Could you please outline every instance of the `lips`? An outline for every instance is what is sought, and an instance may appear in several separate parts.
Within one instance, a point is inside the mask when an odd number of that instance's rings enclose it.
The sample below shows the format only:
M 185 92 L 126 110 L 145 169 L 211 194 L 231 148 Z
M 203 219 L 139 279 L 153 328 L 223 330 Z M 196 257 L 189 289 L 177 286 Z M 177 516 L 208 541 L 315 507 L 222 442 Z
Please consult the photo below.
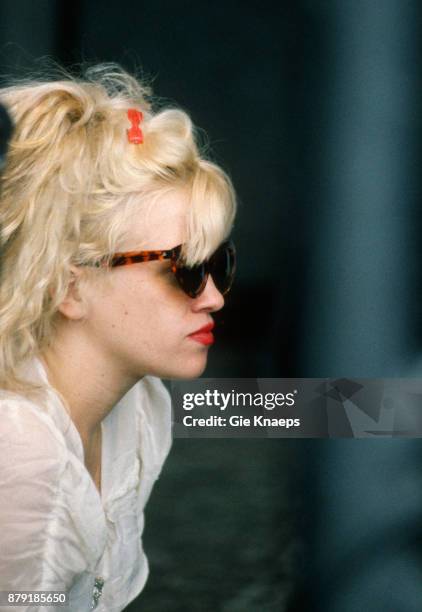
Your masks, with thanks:
M 212 345 L 214 342 L 214 336 L 212 330 L 215 326 L 214 322 L 210 322 L 210 323 L 206 325 L 189 335 L 188 337 L 195 341 L 200 343 L 204 345 Z

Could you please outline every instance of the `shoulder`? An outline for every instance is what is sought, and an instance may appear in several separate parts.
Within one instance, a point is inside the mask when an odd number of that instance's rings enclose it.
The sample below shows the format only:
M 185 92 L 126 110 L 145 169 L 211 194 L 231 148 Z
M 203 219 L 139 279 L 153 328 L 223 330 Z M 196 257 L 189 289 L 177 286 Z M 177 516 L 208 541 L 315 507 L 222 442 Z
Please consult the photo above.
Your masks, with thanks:
M 28 584 L 32 584 L 32 577 L 37 581 L 41 579 L 41 568 L 34 562 L 27 562 L 25 556 L 31 550 L 32 560 L 39 557 L 41 562 L 45 545 L 45 534 L 49 518 L 54 511 L 59 487 L 64 467 L 59 443 L 49 427 L 37 413 L 37 407 L 25 398 L 13 397 L 6 398 L 3 394 L 0 400 L 0 488 L 2 501 L 0 505 L 0 522 L 2 529 L 0 552 L 0 580 L 3 586 L 16 585 L 15 578 L 21 574 Z
M 35 402 L 17 394 L 0 391 L 0 446 L 3 452 L 8 448 L 13 452 L 13 448 L 27 456 L 31 455 L 47 457 L 60 459 L 63 453 L 63 436 L 49 415 Z M 7 458 L 2 451 L 0 465 Z
M 2 498 L 7 499 L 13 511 L 14 504 L 22 504 L 28 507 L 37 499 L 41 502 L 45 510 L 52 504 L 65 468 L 66 459 L 63 445 L 60 439 L 60 432 L 54 431 L 54 426 L 34 403 L 24 398 L 15 397 L 11 398 L 0 397 L 0 478 Z M 5 511 L 8 504 L 2 504 Z
M 87 486 L 88 476 L 82 481 L 85 472 L 80 472 L 78 462 L 73 460 L 64 440 L 63 433 L 43 407 L 23 397 L 0 392 L 0 523 L 2 530 L 0 537 L 0 588 L 19 587 L 23 582 L 34 589 L 61 588 L 69 588 L 75 576 L 84 571 L 88 564 L 96 562 L 102 543 L 103 526 L 100 521 L 101 517 L 95 506 L 96 496 L 90 494 L 91 488 Z

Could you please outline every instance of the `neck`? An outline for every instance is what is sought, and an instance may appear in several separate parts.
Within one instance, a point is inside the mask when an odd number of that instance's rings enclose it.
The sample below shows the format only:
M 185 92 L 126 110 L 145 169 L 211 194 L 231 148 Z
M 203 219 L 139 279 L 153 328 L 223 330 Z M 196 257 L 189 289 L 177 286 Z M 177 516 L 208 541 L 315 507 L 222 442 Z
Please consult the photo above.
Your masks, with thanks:
M 137 381 L 140 377 L 130 376 L 115 359 L 100 348 L 93 341 L 86 338 L 80 326 L 72 326 L 71 323 L 65 323 L 58 330 L 53 343 L 39 355 L 46 369 L 49 382 L 61 395 L 65 401 L 66 407 L 80 435 L 85 448 L 89 448 L 98 438 L 101 428 L 101 422 L 118 402 Z

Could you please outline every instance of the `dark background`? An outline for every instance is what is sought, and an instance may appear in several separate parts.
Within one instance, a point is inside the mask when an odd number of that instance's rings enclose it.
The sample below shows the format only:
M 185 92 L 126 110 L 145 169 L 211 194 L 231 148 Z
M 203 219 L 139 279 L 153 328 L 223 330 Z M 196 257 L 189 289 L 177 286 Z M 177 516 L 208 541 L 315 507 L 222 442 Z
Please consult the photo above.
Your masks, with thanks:
M 211 351 L 207 376 L 240 377 L 380 377 L 418 374 L 422 327 L 420 314 L 421 148 L 421 7 L 417 0 L 306 0 L 271 2 L 216 1 L 211 3 L 186 1 L 125 2 L 89 0 L 4 0 L 0 5 L 0 66 L 2 75 L 26 74 L 34 59 L 47 55 L 68 67 L 83 61 L 117 61 L 132 72 L 137 67 L 154 80 L 155 93 L 182 106 L 208 134 L 214 157 L 231 175 L 239 197 L 239 212 L 234 235 L 238 250 L 238 279 L 219 320 L 218 341 Z M 173 450 L 147 511 L 146 547 L 151 563 L 151 577 L 145 590 L 130 609 L 151 612 L 182 611 L 264 612 L 305 609 L 306 603 L 289 600 L 294 590 L 310 590 L 312 582 L 301 584 L 308 556 L 304 534 L 322 527 L 311 511 L 318 468 L 310 481 L 309 470 L 320 462 L 337 478 L 336 465 L 323 463 L 330 441 L 242 440 L 180 440 L 175 440 Z M 370 447 L 361 445 L 357 454 L 363 457 Z M 319 497 L 320 515 L 327 502 Z

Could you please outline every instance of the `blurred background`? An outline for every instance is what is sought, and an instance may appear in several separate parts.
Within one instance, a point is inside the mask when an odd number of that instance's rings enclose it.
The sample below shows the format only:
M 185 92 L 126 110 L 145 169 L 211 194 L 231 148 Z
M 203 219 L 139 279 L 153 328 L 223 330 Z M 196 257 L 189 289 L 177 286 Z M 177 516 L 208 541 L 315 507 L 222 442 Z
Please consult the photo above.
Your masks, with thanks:
M 230 173 L 239 197 L 239 212 L 234 234 L 238 250 L 238 278 L 219 320 L 218 334 L 205 376 L 213 377 L 380 377 L 419 375 L 422 328 L 419 301 L 422 288 L 419 262 L 421 255 L 421 59 L 422 5 L 416 0 L 323 0 L 198 2 L 193 0 L 141 2 L 106 0 L 2 0 L 0 7 L 0 72 L 3 78 L 27 73 L 36 58 L 48 56 L 69 68 L 81 62 L 114 61 L 154 79 L 154 93 L 187 109 L 196 124 L 207 132 L 214 159 Z M 421 504 L 418 441 L 376 440 L 177 440 L 148 508 L 145 542 L 152 573 L 144 593 L 127 609 L 151 612 L 268 612 L 310 610 L 420 610 L 420 549 L 405 548 L 416 536 Z M 392 547 L 380 549 L 399 518 L 411 536 L 403 544 L 400 530 Z M 389 590 L 400 574 L 406 576 L 397 602 Z M 377 553 L 392 560 L 380 570 Z M 380 513 L 389 509 L 383 532 Z M 388 596 L 384 607 L 377 594 Z M 330 531 L 324 517 L 330 516 Z

